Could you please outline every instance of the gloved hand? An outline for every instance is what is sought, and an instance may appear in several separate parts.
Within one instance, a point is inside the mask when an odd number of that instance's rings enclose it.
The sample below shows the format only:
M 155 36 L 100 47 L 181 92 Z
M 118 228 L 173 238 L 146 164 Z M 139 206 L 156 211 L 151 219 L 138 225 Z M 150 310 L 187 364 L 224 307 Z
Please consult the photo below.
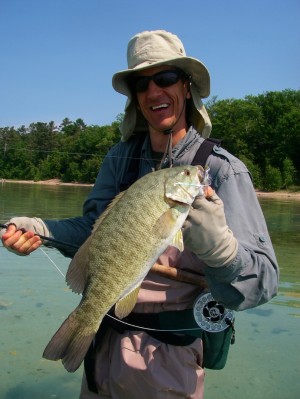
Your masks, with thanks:
M 214 191 L 209 197 L 201 196 L 197 197 L 193 203 L 188 216 L 183 226 L 183 238 L 185 247 L 197 255 L 199 259 L 203 260 L 208 266 L 217 268 L 231 264 L 237 254 L 238 244 L 236 239 L 233 235 L 226 222 L 223 203 Z
M 8 225 L 8 230 L 4 229 L 0 230 L 0 237 L 2 240 L 4 247 L 18 255 L 27 255 L 39 247 L 42 243 L 40 238 L 36 234 L 42 235 L 46 237 L 50 237 L 50 233 L 44 222 L 40 218 L 18 217 L 14 217 L 5 224 Z
M 42 235 L 46 237 L 50 237 L 50 232 L 45 224 L 42 219 L 38 218 L 20 217 L 14 217 L 7 222 L 6 225 L 13 224 L 15 225 L 17 230 L 23 229 L 27 231 L 32 231 L 37 234 Z

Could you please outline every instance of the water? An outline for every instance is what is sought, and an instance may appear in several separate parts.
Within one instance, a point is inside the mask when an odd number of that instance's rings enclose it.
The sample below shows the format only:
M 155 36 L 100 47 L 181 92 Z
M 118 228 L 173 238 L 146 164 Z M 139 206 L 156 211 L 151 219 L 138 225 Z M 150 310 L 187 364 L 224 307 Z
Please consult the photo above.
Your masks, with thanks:
M 260 201 L 265 214 L 280 266 L 281 270 L 279 295 L 270 302 L 258 308 L 236 313 L 236 343 L 231 347 L 226 367 L 219 371 L 207 370 L 206 387 L 206 399 L 295 399 L 299 397 L 300 387 L 299 359 L 300 275 L 300 255 L 299 251 L 300 235 L 300 201 L 289 199 L 262 199 Z M 67 373 L 60 362 L 53 362 L 43 359 L 41 355 L 45 346 L 56 329 L 79 301 L 79 297 L 67 289 L 63 278 L 45 255 L 49 255 L 65 274 L 69 261 L 55 250 L 44 248 L 45 254 L 40 249 L 27 257 L 19 257 L 10 253 L 0 246 L 0 316 L 1 320 L 0 341 L 0 399 L 43 399 L 56 398 L 67 399 L 79 397 L 82 367 L 73 374 Z M 81 214 L 81 205 L 90 188 L 86 187 L 33 185 L 9 183 L 0 184 L 0 222 L 6 222 L 11 216 L 19 215 L 60 218 Z

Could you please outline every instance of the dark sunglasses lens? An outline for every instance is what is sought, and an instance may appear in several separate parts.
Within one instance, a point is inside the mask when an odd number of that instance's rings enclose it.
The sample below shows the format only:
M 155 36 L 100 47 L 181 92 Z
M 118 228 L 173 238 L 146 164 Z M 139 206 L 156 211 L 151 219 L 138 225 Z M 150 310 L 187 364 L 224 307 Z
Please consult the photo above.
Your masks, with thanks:
M 153 80 L 157 86 L 162 87 L 167 87 L 172 85 L 178 82 L 180 78 L 181 74 L 179 71 L 163 71 L 151 76 L 142 76 L 138 77 L 135 81 L 134 86 L 135 91 L 139 93 L 144 92 L 148 89 L 148 87 L 150 80 Z
M 154 76 L 153 77 L 154 82 L 160 87 L 167 87 L 177 83 L 180 77 L 180 73 L 176 71 L 167 71 L 158 74 Z
M 151 79 L 151 77 L 142 76 L 137 79 L 136 80 L 134 85 L 135 91 L 141 93 L 141 92 L 145 92 L 147 90 L 149 83 Z

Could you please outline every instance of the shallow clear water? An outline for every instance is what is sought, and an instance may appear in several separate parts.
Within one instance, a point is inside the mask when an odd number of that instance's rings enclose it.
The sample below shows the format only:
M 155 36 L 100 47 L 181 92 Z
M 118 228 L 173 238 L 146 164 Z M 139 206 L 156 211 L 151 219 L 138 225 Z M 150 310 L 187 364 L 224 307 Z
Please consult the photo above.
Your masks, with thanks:
M 206 399 L 213 399 L 278 399 L 295 399 L 299 397 L 300 387 L 299 359 L 300 339 L 299 316 L 300 298 L 300 201 L 285 199 L 259 199 L 266 217 L 281 269 L 280 286 L 280 294 L 269 303 L 257 308 L 236 314 L 236 343 L 231 347 L 227 364 L 223 370 L 217 371 L 207 370 L 206 387 Z M 0 319 L 1 323 L 0 336 L 0 399 L 22 399 L 75 398 L 79 396 L 82 368 L 73 374 L 67 373 L 60 362 L 51 362 L 42 358 L 42 353 L 49 340 L 64 319 L 79 301 L 79 297 L 68 290 L 63 278 L 48 257 L 65 273 L 70 262 L 55 250 L 44 248 L 45 253 L 39 250 L 27 257 L 19 257 L 10 253 L 0 246 Z M 86 187 L 58 186 L 45 186 L 9 183 L 0 184 L 0 222 L 4 222 L 14 215 L 37 216 L 51 218 L 62 218 L 80 214 L 82 202 L 90 189 Z

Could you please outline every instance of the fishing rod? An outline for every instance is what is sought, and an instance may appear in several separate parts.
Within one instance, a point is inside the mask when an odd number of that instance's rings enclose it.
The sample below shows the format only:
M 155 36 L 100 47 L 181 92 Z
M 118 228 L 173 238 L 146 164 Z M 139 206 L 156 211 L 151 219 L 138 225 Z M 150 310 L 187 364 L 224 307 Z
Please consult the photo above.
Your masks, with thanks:
M 42 239 L 47 241 L 56 243 L 58 244 L 67 246 L 72 247 L 78 249 L 79 249 L 79 246 L 74 244 L 58 240 L 51 237 L 48 237 L 35 233 L 35 235 Z M 0 228 L 8 229 L 8 225 L 0 223 Z M 26 231 L 26 230 L 22 228 L 23 229 L 18 229 L 21 230 L 24 234 Z
M 184 270 L 180 270 L 173 267 L 161 265 L 156 263 L 151 268 L 152 272 L 178 281 L 178 280 L 198 286 L 202 288 L 207 288 L 206 282 L 204 281 L 203 276 L 199 276 L 196 274 Z M 54 238 L 44 236 L 39 234 L 35 234 L 42 239 L 53 242 L 59 244 L 79 249 L 79 246 L 69 243 L 54 239 Z M 0 222 L 0 228 L 7 229 L 9 225 L 1 224 Z M 24 232 L 26 232 L 26 229 L 20 229 Z M 58 267 L 55 265 L 56 269 Z M 47 254 L 46 255 L 48 258 Z

